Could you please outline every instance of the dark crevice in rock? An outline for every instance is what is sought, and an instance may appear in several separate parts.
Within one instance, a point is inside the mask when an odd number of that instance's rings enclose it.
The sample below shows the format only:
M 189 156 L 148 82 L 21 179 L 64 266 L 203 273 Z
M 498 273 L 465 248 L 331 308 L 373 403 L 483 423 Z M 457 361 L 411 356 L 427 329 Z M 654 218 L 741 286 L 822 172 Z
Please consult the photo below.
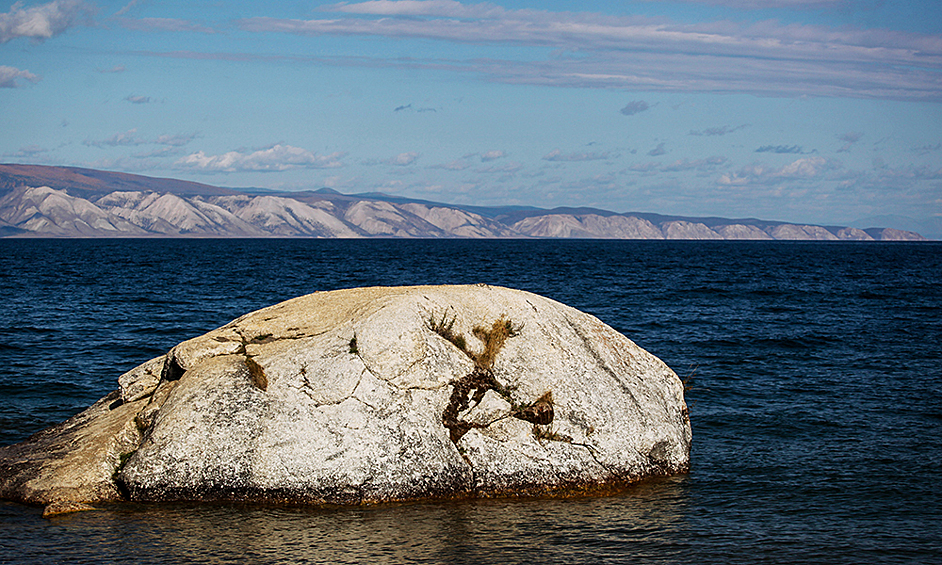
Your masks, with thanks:
M 250 379 L 253 385 L 260 390 L 267 391 L 268 383 L 267 377 L 262 366 L 252 358 L 254 357 L 248 354 L 247 347 L 249 344 L 260 343 L 266 343 L 266 339 L 273 341 L 270 334 L 264 334 L 248 340 L 237 328 L 236 331 L 240 337 L 242 342 L 239 353 L 244 356 L 244 361 L 249 373 Z
M 291 335 L 277 335 L 269 333 L 262 333 L 249 338 L 246 337 L 242 328 L 237 327 L 233 327 L 232 330 L 240 336 L 243 346 L 262 344 L 268 344 L 285 340 L 296 340 L 317 337 L 327 333 L 327 330 L 313 333 L 298 333 Z M 220 342 L 231 341 L 236 341 L 216 336 L 215 340 Z M 300 328 L 289 328 L 285 331 L 295 331 L 300 332 Z
M 267 391 L 268 382 L 263 367 L 256 362 L 251 356 L 245 356 L 245 363 L 249 371 L 253 385 L 257 388 L 263 391 Z
M 161 373 L 160 380 L 165 381 L 176 381 L 180 379 L 185 372 L 185 370 L 179 363 L 172 353 L 168 355 Z
M 235 332 L 240 336 L 241 345 L 237 353 L 247 357 L 247 346 L 248 342 L 246 338 L 242 332 L 236 327 Z
M 250 339 L 250 343 L 255 344 L 261 344 L 273 342 L 281 338 L 276 338 L 271 334 L 261 334 Z

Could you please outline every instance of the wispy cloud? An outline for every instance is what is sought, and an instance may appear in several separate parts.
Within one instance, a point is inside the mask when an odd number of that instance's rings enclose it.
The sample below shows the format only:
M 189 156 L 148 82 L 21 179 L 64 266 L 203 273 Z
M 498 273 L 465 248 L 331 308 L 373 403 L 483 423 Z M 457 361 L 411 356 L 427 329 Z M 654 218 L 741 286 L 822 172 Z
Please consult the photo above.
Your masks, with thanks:
M 324 6 L 319 9 L 328 12 L 341 12 L 365 15 L 392 16 L 432 16 L 462 18 L 482 18 L 499 17 L 506 12 L 503 8 L 488 4 L 482 3 L 474 5 L 466 5 L 454 0 L 371 0 L 357 3 L 342 2 L 337 4 Z
M 707 128 L 703 130 L 691 130 L 688 135 L 695 136 L 722 136 L 746 128 L 750 124 L 744 124 L 734 127 L 727 125 Z
M 558 162 L 575 162 L 599 160 L 604 160 L 612 158 L 609 152 L 579 152 L 564 154 L 557 148 L 541 158 L 544 160 Z
M 906 165 L 898 167 L 883 167 L 879 169 L 877 179 L 885 181 L 890 179 L 916 181 L 933 181 L 942 180 L 942 168 L 925 165 L 918 166 L 914 165 Z
M 935 144 L 928 144 L 913 148 L 912 151 L 923 155 L 942 150 L 942 143 L 937 143 Z
M 442 164 L 438 164 L 430 166 L 429 168 L 434 169 L 440 169 L 454 171 L 461 171 L 467 169 L 470 165 L 467 161 L 461 160 L 455 160 L 450 162 Z
M 844 142 L 844 145 L 837 150 L 838 153 L 849 152 L 852 147 L 863 137 L 863 133 L 859 132 L 850 132 L 837 136 L 837 140 Z
M 481 167 L 475 170 L 477 173 L 488 174 L 500 174 L 511 175 L 523 169 L 523 165 L 521 163 L 513 161 L 514 162 L 507 162 L 502 164 L 485 167 Z
M 847 0 L 673 0 L 676 2 L 683 3 L 702 4 L 720 6 L 744 10 L 788 9 L 805 10 L 827 8 L 839 8 L 844 7 L 848 4 Z M 645 1 L 655 1 L 653 0 L 642 0 Z
M 197 137 L 197 134 L 189 134 L 161 135 L 156 138 L 148 138 L 139 136 L 136 128 L 123 132 L 117 133 L 107 139 L 99 140 L 95 140 L 88 138 L 82 142 L 83 145 L 102 148 L 107 147 L 150 145 L 162 145 L 176 147 L 181 147 L 187 144 Z
M 712 171 L 719 167 L 728 163 L 728 158 L 721 156 L 707 157 L 709 158 L 691 160 L 685 159 L 678 160 L 660 167 L 660 171 L 665 172 L 680 172 L 693 170 L 703 172 Z
M 649 105 L 646 101 L 640 100 L 635 101 L 631 101 L 624 107 L 620 111 L 620 113 L 627 116 L 631 116 L 645 111 L 649 109 Z
M 637 163 L 629 166 L 628 171 L 647 175 L 659 173 L 669 173 L 695 171 L 703 173 L 710 172 L 729 164 L 729 159 L 724 156 L 712 156 L 706 158 L 690 160 L 686 158 L 677 160 L 670 163 L 661 163 L 654 161 L 650 161 L 643 163 Z
M 792 154 L 800 154 L 804 153 L 803 148 L 797 145 L 764 145 L 766 146 L 761 146 L 754 151 L 760 153 Z
M 413 104 L 408 104 L 399 106 L 394 109 L 394 112 L 409 111 L 413 111 L 418 113 L 433 112 L 437 112 L 437 109 L 432 107 L 413 107 Z
M 194 33 L 213 34 L 217 32 L 214 29 L 194 22 L 189 20 L 169 18 L 143 18 L 139 19 L 119 18 L 118 20 L 122 26 L 133 31 L 156 32 L 189 32 Z
M 23 86 L 19 79 L 34 83 L 39 81 L 40 77 L 28 71 L 8 66 L 0 66 L 0 88 L 15 88 Z
M 166 147 L 158 147 L 146 152 L 132 155 L 133 158 L 138 159 L 167 158 L 178 155 L 182 153 L 181 149 L 177 146 L 168 146 Z
M 628 169 L 629 171 L 641 173 L 649 173 L 656 172 L 662 166 L 659 162 L 648 161 L 650 162 L 632 164 Z
M 34 161 L 46 154 L 50 153 L 53 150 L 33 144 L 23 147 L 12 153 L 7 153 L 0 155 L 5 158 L 29 159 Z
M 191 134 L 161 135 L 153 142 L 160 145 L 165 145 L 175 147 L 180 147 L 189 143 L 199 136 L 194 133 Z
M 130 2 L 117 11 L 114 15 L 114 17 L 121 16 L 128 12 L 142 0 L 131 0 Z
M 650 156 L 660 156 L 666 154 L 667 150 L 665 148 L 666 143 L 661 142 L 653 149 L 646 153 Z
M 25 37 L 38 41 L 42 41 L 58 35 L 73 27 L 89 24 L 94 10 L 92 6 L 79 0 L 57 0 L 45 4 L 24 9 L 21 2 L 14 3 L 9 12 L 0 14 L 0 43 L 5 43 L 14 39 Z
M 279 144 L 268 148 L 250 152 L 232 151 L 219 155 L 208 155 L 201 150 L 176 161 L 176 167 L 204 172 L 270 172 L 301 168 L 322 169 L 343 167 L 341 160 L 345 155 L 342 151 L 326 155 L 318 155 L 302 148 Z
M 120 133 L 117 133 L 109 138 L 102 140 L 94 140 L 87 138 L 81 143 L 84 145 L 102 148 L 103 147 L 134 146 L 148 143 L 148 141 L 144 140 L 137 135 L 137 128 Z
M 487 162 L 496 160 L 505 157 L 506 153 L 502 150 L 491 150 L 480 154 L 480 160 L 483 162 Z
M 746 92 L 782 96 L 816 95 L 906 99 L 942 99 L 938 70 L 942 67 L 942 36 L 875 29 L 861 30 L 765 21 L 756 23 L 721 21 L 686 24 L 637 16 L 615 17 L 601 14 L 507 9 L 490 4 L 463 4 L 449 0 L 380 1 L 345 3 L 321 8 L 341 15 L 327 19 L 296 20 L 271 18 L 250 18 L 236 22 L 244 31 L 288 33 L 303 35 L 352 35 L 423 39 L 463 43 L 520 45 L 555 48 L 583 53 L 580 58 L 551 57 L 545 60 L 498 60 L 478 59 L 463 61 L 377 59 L 376 64 L 433 68 L 480 73 L 493 80 L 518 84 L 670 91 Z
M 151 98 L 147 96 L 137 95 L 130 95 L 123 99 L 134 104 L 145 104 L 151 102 Z
M 126 67 L 121 65 L 117 65 L 107 69 L 98 68 L 97 71 L 104 74 L 115 73 L 121 73 L 126 71 Z

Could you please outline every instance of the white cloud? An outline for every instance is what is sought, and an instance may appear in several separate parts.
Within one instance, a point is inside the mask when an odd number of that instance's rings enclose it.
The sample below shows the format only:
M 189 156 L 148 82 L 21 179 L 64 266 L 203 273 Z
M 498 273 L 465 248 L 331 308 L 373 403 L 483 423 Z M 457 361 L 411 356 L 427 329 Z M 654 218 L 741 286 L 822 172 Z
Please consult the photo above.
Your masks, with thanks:
M 26 37 L 40 41 L 56 36 L 71 28 L 88 22 L 93 11 L 91 6 L 79 0 L 56 0 L 46 4 L 24 9 L 21 2 L 14 3 L 9 12 L 0 14 L 0 43 L 4 43 L 20 37 Z
M 407 153 L 402 153 L 386 161 L 387 164 L 398 166 L 407 166 L 411 165 L 418 159 L 420 155 L 415 152 L 405 152 Z
M 827 159 L 823 157 L 811 157 L 799 159 L 784 166 L 774 174 L 780 177 L 787 178 L 814 178 L 819 176 L 824 172 L 836 169 L 840 167 L 840 162 Z
M 837 180 L 832 174 L 844 167 L 840 161 L 815 156 L 798 159 L 779 168 L 769 167 L 760 163 L 754 163 L 736 172 L 722 173 L 716 182 L 721 185 L 743 185 L 774 184 L 786 181 Z
M 0 88 L 15 88 L 23 85 L 18 79 L 22 79 L 34 83 L 38 82 L 40 78 L 26 70 L 22 70 L 8 66 L 0 66 Z
M 329 155 L 319 155 L 298 147 L 278 144 L 266 149 L 258 150 L 250 153 L 235 151 L 231 151 L 221 155 L 208 155 L 202 151 L 196 152 L 175 162 L 178 167 L 207 172 L 230 172 L 243 171 L 266 172 L 302 168 L 322 169 L 343 167 L 341 160 L 346 154 L 342 152 L 336 152 Z
M 123 99 L 134 104 L 145 104 L 151 102 L 151 98 L 147 96 L 137 95 L 130 95 Z
M 500 159 L 506 156 L 505 152 L 501 150 L 492 150 L 480 154 L 480 158 L 482 162 L 487 162 L 495 160 Z

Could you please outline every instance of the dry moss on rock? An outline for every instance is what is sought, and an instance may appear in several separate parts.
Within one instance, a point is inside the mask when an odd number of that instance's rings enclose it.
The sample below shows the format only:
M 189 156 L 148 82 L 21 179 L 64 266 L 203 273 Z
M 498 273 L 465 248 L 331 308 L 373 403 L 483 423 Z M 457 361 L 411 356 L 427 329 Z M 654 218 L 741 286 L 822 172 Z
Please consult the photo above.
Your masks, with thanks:
M 472 372 L 452 382 L 453 388 L 449 403 L 443 413 L 442 420 L 445 427 L 449 429 L 451 440 L 456 444 L 469 429 L 485 427 L 480 424 L 461 420 L 458 415 L 473 405 L 479 404 L 488 390 L 494 390 L 511 404 L 512 410 L 508 415 L 534 424 L 547 426 L 552 423 L 554 416 L 552 391 L 548 391 L 533 403 L 522 405 L 513 400 L 512 391 L 498 381 L 492 371 L 495 359 L 507 340 L 518 335 L 523 327 L 502 316 L 491 324 L 490 328 L 475 326 L 471 331 L 483 344 L 482 350 L 478 353 L 469 350 L 465 338 L 454 330 L 456 315 L 449 319 L 446 312 L 437 321 L 434 315 L 430 316 L 429 327 L 463 352 L 474 362 L 475 367 Z M 557 439 L 558 434 L 548 434 L 544 432 L 540 437 L 544 439 Z

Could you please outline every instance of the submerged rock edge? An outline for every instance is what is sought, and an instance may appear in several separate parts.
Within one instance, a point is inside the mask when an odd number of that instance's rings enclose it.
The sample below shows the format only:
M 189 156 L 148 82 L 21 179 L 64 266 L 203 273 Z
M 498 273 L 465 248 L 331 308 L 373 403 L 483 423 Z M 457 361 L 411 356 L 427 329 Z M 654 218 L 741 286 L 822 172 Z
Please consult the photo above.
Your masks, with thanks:
M 505 288 L 479 286 L 381 287 L 314 293 L 250 313 L 218 329 L 180 344 L 120 377 L 122 387 L 74 418 L 0 451 L 0 498 L 41 505 L 129 500 L 227 500 L 327 504 L 359 504 L 433 498 L 566 495 L 611 492 L 646 477 L 683 473 L 689 469 L 690 425 L 681 382 L 666 365 L 594 317 L 537 295 Z M 475 326 L 507 316 L 523 326 L 520 336 L 510 339 L 494 361 L 494 373 L 518 398 L 493 398 L 485 404 L 502 416 L 452 442 L 440 418 L 455 382 L 473 367 L 465 354 L 429 329 L 425 319 L 451 311 L 467 336 Z M 532 402 L 549 390 L 555 391 L 557 423 L 545 429 L 509 416 L 509 402 Z M 196 416 L 209 419 L 196 424 L 183 407 L 201 399 L 208 403 Z M 214 429 L 227 444 L 215 454 Z M 586 380 L 611 388 L 599 391 L 579 383 Z M 464 417 L 480 417 L 481 400 Z M 319 390 L 321 379 L 341 390 Z M 635 405 L 626 411 L 616 400 Z M 213 413 L 220 404 L 231 412 Z M 267 429 L 275 421 L 286 429 Z M 318 374 L 300 375 L 312 367 Z

